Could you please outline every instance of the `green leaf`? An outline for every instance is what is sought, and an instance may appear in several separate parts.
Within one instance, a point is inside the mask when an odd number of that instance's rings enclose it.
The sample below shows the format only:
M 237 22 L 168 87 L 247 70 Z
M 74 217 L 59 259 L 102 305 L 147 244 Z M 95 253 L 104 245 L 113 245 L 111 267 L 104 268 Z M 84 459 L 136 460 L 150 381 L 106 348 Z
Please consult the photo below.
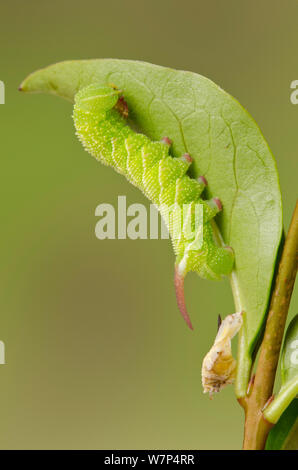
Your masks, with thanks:
M 267 439 L 266 446 L 266 450 L 298 450 L 298 399 L 294 399 L 282 415 L 275 426 L 271 430 Z
M 269 148 L 259 128 L 251 117 L 236 100 L 207 78 L 188 72 L 178 71 L 141 62 L 109 59 L 70 61 L 55 64 L 31 74 L 22 84 L 20 90 L 28 92 L 43 92 L 58 95 L 71 101 L 79 89 L 93 82 L 101 84 L 113 84 L 122 89 L 131 113 L 130 118 L 135 125 L 150 137 L 157 140 L 168 135 L 173 141 L 173 155 L 178 156 L 188 151 L 194 159 L 192 176 L 205 175 L 208 181 L 208 196 L 219 196 L 225 208 L 218 219 L 218 225 L 225 242 L 233 247 L 236 257 L 235 272 L 230 276 L 237 310 L 245 310 L 244 323 L 240 336 L 236 388 L 237 397 L 244 396 L 250 373 L 253 351 L 262 327 L 266 312 L 277 252 L 281 237 L 282 221 L 281 197 L 276 166 Z
M 292 320 L 287 330 L 283 346 L 281 361 L 281 389 L 276 397 L 264 411 L 264 416 L 270 423 L 276 423 L 293 399 L 296 402 L 295 398 L 298 394 L 298 314 Z

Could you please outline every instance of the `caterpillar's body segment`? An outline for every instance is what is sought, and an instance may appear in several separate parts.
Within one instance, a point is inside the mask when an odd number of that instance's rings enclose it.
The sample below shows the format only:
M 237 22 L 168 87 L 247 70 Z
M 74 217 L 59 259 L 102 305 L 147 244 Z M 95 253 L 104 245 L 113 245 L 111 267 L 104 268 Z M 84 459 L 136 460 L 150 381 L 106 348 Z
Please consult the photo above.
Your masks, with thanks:
M 101 162 L 112 167 L 118 172 L 126 176 L 129 181 L 141 190 L 160 210 L 166 220 L 176 256 L 175 285 L 178 305 L 188 325 L 192 328 L 185 306 L 183 288 L 183 281 L 187 271 L 195 271 L 202 277 L 208 279 L 217 279 L 231 272 L 234 260 L 233 251 L 228 247 L 219 247 L 215 244 L 210 220 L 221 210 L 221 203 L 217 198 L 207 201 L 202 200 L 200 196 L 206 184 L 205 178 L 201 177 L 196 180 L 189 177 L 186 173 L 192 161 L 190 156 L 186 154 L 179 158 L 174 158 L 169 155 L 170 141 L 167 137 L 160 142 L 153 142 L 145 135 L 134 132 L 126 123 L 127 114 L 123 98 L 119 98 L 119 91 L 112 87 L 103 87 L 96 85 L 91 85 L 78 92 L 76 96 L 73 115 L 77 136 L 87 151 Z M 197 243 L 197 235 L 195 229 L 190 237 L 190 230 L 194 229 L 196 208 L 199 203 L 203 208 L 202 243 Z M 180 207 L 181 220 L 177 230 L 177 212 Z M 165 211 L 171 208 L 171 217 L 166 217 Z

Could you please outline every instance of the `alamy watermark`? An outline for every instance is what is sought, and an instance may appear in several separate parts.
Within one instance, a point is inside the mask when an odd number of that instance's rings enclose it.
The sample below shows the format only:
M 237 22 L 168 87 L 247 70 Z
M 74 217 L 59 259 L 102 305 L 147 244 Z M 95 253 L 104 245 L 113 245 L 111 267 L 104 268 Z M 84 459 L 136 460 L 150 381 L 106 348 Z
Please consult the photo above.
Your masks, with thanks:
M 0 104 L 5 104 L 5 86 L 4 82 L 0 80 Z
M 290 88 L 295 90 L 291 92 L 290 99 L 291 103 L 295 105 L 298 104 L 298 80 L 293 80 L 291 83 Z
M 145 205 L 136 203 L 127 206 L 126 196 L 118 196 L 117 207 L 115 208 L 111 203 L 103 203 L 98 205 L 95 210 L 95 216 L 100 217 L 95 227 L 95 235 L 99 240 L 110 239 L 124 239 L 128 238 L 133 240 L 140 239 L 169 239 L 170 234 L 167 227 L 170 227 L 171 237 L 174 241 L 180 239 L 183 234 L 183 239 L 197 244 L 192 249 L 198 249 L 202 245 L 203 239 L 203 205 L 200 203 L 185 204 L 181 206 L 175 203 L 171 206 L 163 205 L 159 206 L 159 212 L 154 204 L 150 204 L 149 211 Z
M 0 341 L 0 365 L 4 365 L 5 363 L 5 345 L 3 341 Z

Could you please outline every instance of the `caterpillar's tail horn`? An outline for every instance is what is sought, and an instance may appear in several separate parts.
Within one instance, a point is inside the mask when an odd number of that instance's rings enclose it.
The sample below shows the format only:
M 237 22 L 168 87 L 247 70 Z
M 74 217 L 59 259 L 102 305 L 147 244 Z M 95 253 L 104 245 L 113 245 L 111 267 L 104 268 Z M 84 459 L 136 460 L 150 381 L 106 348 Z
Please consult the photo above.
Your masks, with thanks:
M 193 330 L 193 327 L 188 313 L 187 310 L 185 302 L 184 289 L 184 277 L 179 271 L 179 270 L 178 266 L 175 266 L 175 273 L 174 280 L 176 296 L 178 307 L 184 319 L 191 330 Z

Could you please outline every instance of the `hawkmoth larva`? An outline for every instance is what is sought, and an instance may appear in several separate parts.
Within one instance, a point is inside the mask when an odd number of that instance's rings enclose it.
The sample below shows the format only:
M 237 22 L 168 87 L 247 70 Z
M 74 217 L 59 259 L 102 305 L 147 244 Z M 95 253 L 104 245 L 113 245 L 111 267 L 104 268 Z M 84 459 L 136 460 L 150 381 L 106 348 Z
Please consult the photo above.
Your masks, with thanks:
M 190 178 L 186 173 L 192 160 L 188 153 L 179 158 L 173 158 L 169 153 L 171 142 L 167 137 L 158 142 L 154 142 L 144 135 L 134 131 L 127 125 L 126 118 L 128 113 L 126 103 L 120 93 L 115 87 L 109 86 L 104 87 L 94 84 L 80 90 L 76 95 L 73 115 L 77 136 L 87 151 L 101 162 L 112 167 L 118 172 L 126 176 L 129 181 L 140 189 L 160 209 L 161 213 L 165 218 L 165 207 L 172 208 L 171 217 L 166 217 L 166 220 L 176 256 L 175 275 L 175 286 L 178 305 L 181 312 L 190 328 L 192 327 L 185 305 L 184 294 L 184 277 L 188 271 L 197 272 L 201 277 L 209 279 L 218 279 L 223 275 L 229 274 L 232 270 L 234 259 L 233 250 L 229 247 L 218 247 L 214 241 L 210 220 L 222 209 L 220 200 L 216 197 L 208 201 L 199 198 L 207 183 L 203 176 L 197 179 Z M 196 212 L 197 204 L 203 208 L 201 242 L 198 244 L 198 235 L 195 230 Z M 182 219 L 177 223 L 178 209 L 183 207 Z

